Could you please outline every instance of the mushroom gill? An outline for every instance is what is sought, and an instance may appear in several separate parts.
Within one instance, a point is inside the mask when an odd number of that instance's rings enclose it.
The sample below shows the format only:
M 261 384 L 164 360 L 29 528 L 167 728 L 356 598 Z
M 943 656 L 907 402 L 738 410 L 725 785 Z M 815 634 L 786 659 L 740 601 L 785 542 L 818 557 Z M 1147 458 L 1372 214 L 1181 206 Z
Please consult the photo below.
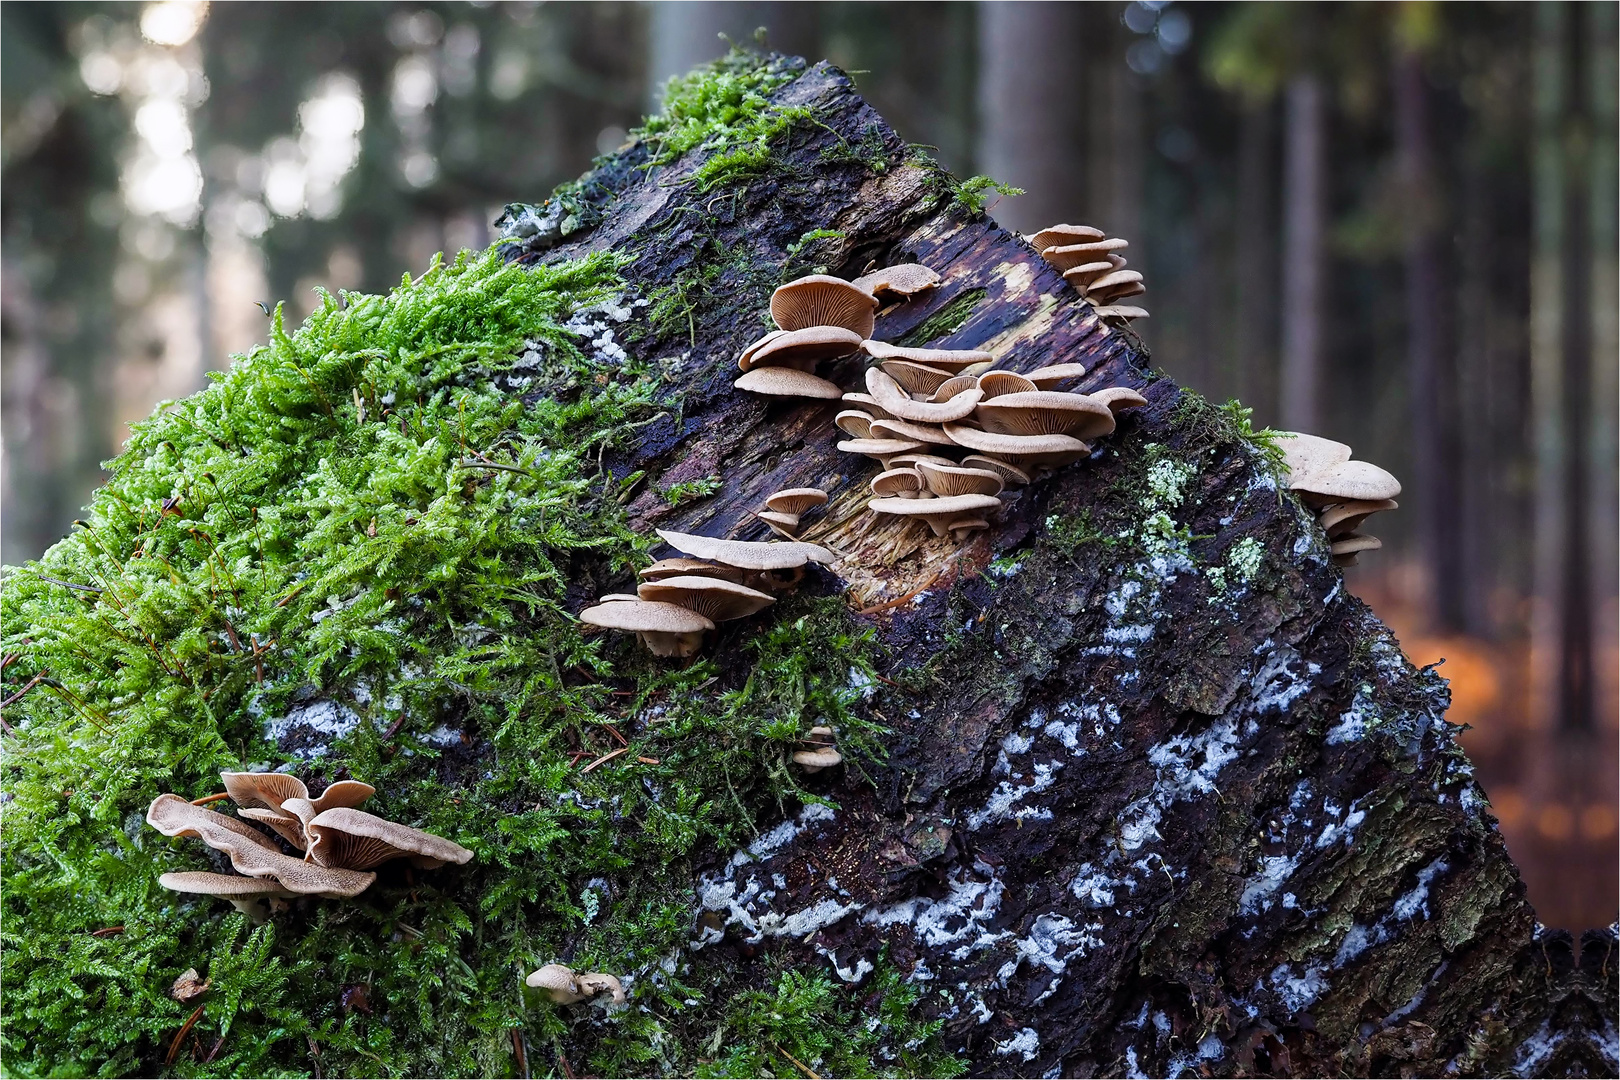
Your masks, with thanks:
M 874 326 L 874 314 L 878 301 L 872 294 L 848 281 L 828 275 L 808 275 L 782 285 L 773 292 L 770 303 L 770 312 L 777 325 L 784 330 L 801 330 L 812 327 L 839 327 L 857 334 L 863 339 L 870 337 Z

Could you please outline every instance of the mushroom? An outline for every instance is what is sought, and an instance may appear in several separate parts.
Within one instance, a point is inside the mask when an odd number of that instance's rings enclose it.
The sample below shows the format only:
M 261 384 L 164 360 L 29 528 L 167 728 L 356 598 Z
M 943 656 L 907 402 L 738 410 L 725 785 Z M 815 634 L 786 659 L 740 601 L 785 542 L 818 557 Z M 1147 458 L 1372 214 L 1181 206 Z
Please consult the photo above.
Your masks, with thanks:
M 859 454 L 883 461 L 895 455 L 920 449 L 924 444 L 910 440 L 870 438 L 841 441 L 836 445 L 836 449 L 841 452 Z
M 1317 507 L 1348 500 L 1377 501 L 1396 498 L 1401 492 L 1401 484 L 1391 473 L 1369 462 L 1352 460 L 1340 463 L 1328 471 L 1321 471 L 1298 478 L 1291 478 L 1289 488 L 1299 493 L 1307 504 Z
M 935 536 L 943 536 L 952 529 L 971 521 L 982 521 L 982 515 L 1000 507 L 1001 501 L 994 496 L 979 494 L 966 494 L 932 499 L 902 498 L 875 498 L 868 503 L 869 508 L 878 513 L 920 518 L 927 523 Z
M 1084 263 L 1064 271 L 1062 277 L 1084 295 L 1090 284 L 1100 277 L 1117 269 L 1124 264 L 1125 260 L 1117 256 L 1097 261 Z
M 881 369 L 914 398 L 925 400 L 932 396 L 940 386 L 953 378 L 953 372 L 906 360 L 886 360 L 879 363 Z
M 903 391 L 892 376 L 880 368 L 869 368 L 866 373 L 866 384 L 873 397 L 884 409 L 897 418 L 926 423 L 939 423 L 967 418 L 982 398 L 982 391 L 976 388 L 965 391 L 942 403 L 927 403 L 915 401 Z
M 740 369 L 746 372 L 763 367 L 791 367 L 810 373 L 819 362 L 854 353 L 861 345 L 861 339 L 851 331 L 835 326 L 813 326 L 800 330 L 771 332 L 745 349 L 738 362 Z
M 945 434 L 940 426 L 895 419 L 875 420 L 871 426 L 871 434 L 873 438 L 907 440 L 922 444 L 945 446 L 955 446 L 954 442 Z
M 447 839 L 349 807 L 336 807 L 322 811 L 305 825 L 311 840 L 308 857 L 321 867 L 340 867 L 352 870 L 366 870 L 396 858 L 407 858 L 418 868 L 435 869 L 447 863 L 465 864 L 473 857 L 473 852 Z
M 868 394 L 856 392 L 846 392 L 843 396 L 843 400 L 870 414 L 873 419 L 892 418 L 892 414 L 881 407 L 873 397 Z
M 598 598 L 598 604 L 602 604 L 620 602 L 634 602 L 640 598 L 634 594 L 611 593 L 604 594 Z
M 947 380 L 937 387 L 929 399 L 931 403 L 944 403 L 959 394 L 978 387 L 978 376 L 962 374 Z
M 1059 434 L 1033 435 L 1016 435 L 985 431 L 963 423 L 945 423 L 944 429 L 957 443 L 967 448 L 1010 459 L 1021 468 L 1025 464 L 1048 468 L 1056 468 L 1080 459 L 1090 453 L 1089 445 L 1075 437 Z
M 1381 548 L 1381 541 L 1372 535 L 1351 534 L 1330 544 L 1330 551 L 1334 564 L 1342 567 L 1356 564 L 1359 552 Z
M 660 581 L 643 583 L 637 591 L 644 601 L 674 604 L 690 610 L 715 623 L 744 618 L 774 603 L 774 597 L 743 585 L 714 578 L 694 576 L 668 578 Z
M 915 468 L 918 463 L 924 461 L 942 465 L 950 466 L 958 464 L 949 458 L 916 451 L 909 451 L 895 455 L 888 459 L 888 465 L 889 469 L 908 468 Z
M 1003 395 L 981 402 L 974 411 L 974 417 L 987 431 L 1017 435 L 1065 434 L 1078 439 L 1092 439 L 1111 433 L 1115 427 L 1113 412 L 1104 404 L 1087 395 L 1050 391 L 1035 391 Z
M 1094 311 L 1100 318 L 1115 318 L 1127 320 L 1149 317 L 1149 311 L 1138 306 L 1120 305 L 1111 305 L 1097 306 Z
M 739 389 L 767 396 L 790 397 L 836 400 L 843 396 L 843 390 L 832 382 L 796 368 L 771 366 L 753 368 L 736 380 L 733 385 Z
M 931 496 L 920 472 L 912 468 L 897 468 L 883 471 L 870 482 L 870 488 L 874 495 L 881 497 L 891 497 L 917 499 L 927 498 Z
M 994 457 L 978 454 L 971 454 L 964 457 L 961 463 L 962 467 L 992 471 L 1000 474 L 1006 485 L 1028 485 L 1031 479 L 1028 473 L 1011 463 Z
M 862 339 L 870 337 L 874 326 L 874 314 L 878 301 L 872 294 L 848 281 L 828 275 L 809 275 L 780 286 L 773 293 L 770 303 L 770 312 L 777 325 L 785 330 L 800 330 L 812 327 L 840 327 L 859 334 Z
M 273 848 L 270 839 L 245 824 L 201 806 L 196 806 L 174 794 L 163 794 L 153 801 L 147 813 L 147 822 L 167 836 L 192 836 L 225 853 L 238 873 L 263 878 L 275 878 L 291 893 L 349 897 L 364 891 L 376 877 L 373 873 L 317 866 L 285 855 Z
M 228 793 L 238 805 L 241 816 L 268 826 L 299 850 L 304 850 L 307 844 L 300 819 L 284 810 L 284 803 L 291 799 L 308 799 L 307 787 L 297 778 L 285 773 L 246 773 L 222 772 L 220 776 Z M 376 792 L 371 785 L 356 780 L 339 780 L 328 786 L 319 798 L 311 801 L 314 814 L 332 807 L 361 805 Z
M 755 516 L 766 523 L 773 533 L 791 540 L 797 537 L 800 524 L 799 516 L 768 510 L 755 512 Z
M 704 632 L 714 629 L 713 622 L 694 611 L 676 604 L 651 602 L 639 599 L 634 602 L 615 602 L 591 607 L 580 612 L 579 618 L 582 623 L 603 628 L 636 633 L 638 638 L 655 656 L 683 658 L 692 656 L 700 646 Z
M 1024 373 L 1023 377 L 1033 384 L 1036 390 L 1054 390 L 1057 384 L 1084 375 L 1087 370 L 1084 365 L 1076 363 L 1061 363 L 1043 367 L 1030 372 Z
M 803 487 L 779 490 L 766 498 L 766 505 L 772 511 L 799 516 L 816 507 L 825 505 L 829 499 L 827 492 L 819 488 Z
M 994 358 L 990 353 L 977 350 L 950 350 L 903 347 L 880 341 L 870 339 L 862 343 L 863 351 L 879 361 L 904 361 L 923 365 L 955 374 L 972 365 L 994 362 Z
M 748 575 L 746 570 L 691 558 L 675 557 L 658 561 L 638 572 L 638 576 L 646 580 L 658 580 L 669 577 L 695 575 L 713 577 L 740 582 Z
M 878 298 L 895 297 L 904 300 L 937 287 L 941 280 L 940 275 L 932 269 L 917 263 L 905 263 L 874 271 L 855 279 L 850 283 Z
M 1350 460 L 1353 452 L 1351 446 L 1309 434 L 1294 432 L 1278 432 L 1276 442 L 1284 457 L 1284 463 L 1291 481 L 1307 478 L 1310 474 L 1320 471 L 1329 471 L 1341 464 Z
M 1089 226 L 1080 225 L 1058 224 L 1042 230 L 1027 238 L 1039 253 L 1051 247 L 1088 243 L 1105 239 L 1106 235 L 1103 231 Z
M 1005 486 L 1002 475 L 997 471 L 974 468 L 943 466 L 926 462 L 917 464 L 916 470 L 923 478 L 929 491 L 942 498 L 946 498 L 970 494 L 999 495 Z
M 687 555 L 747 570 L 761 571 L 799 568 L 810 562 L 829 564 L 836 558 L 831 551 L 819 545 L 803 542 L 753 542 L 719 539 L 661 529 L 656 532 L 666 543 Z
M 1066 245 L 1051 246 L 1041 251 L 1042 257 L 1061 272 L 1093 262 L 1104 261 L 1110 253 L 1129 247 L 1127 240 L 1113 238 Z
M 574 1004 L 608 991 L 614 1005 L 622 1005 L 628 1000 L 618 977 L 602 973 L 576 974 L 564 965 L 552 963 L 545 966 L 527 976 L 525 980 L 527 986 L 545 990 L 553 1001 L 559 1004 Z
M 279 809 L 285 799 L 295 797 L 308 799 L 309 793 L 305 784 L 296 777 L 286 773 L 272 772 L 220 772 L 220 776 L 228 795 L 239 807 Z
M 1115 386 L 1098 390 L 1086 395 L 1093 400 L 1102 402 L 1116 415 L 1124 409 L 1146 406 L 1148 403 L 1146 398 L 1135 389 Z
M 839 412 L 834 419 L 835 426 L 845 433 L 857 439 L 870 438 L 870 426 L 874 419 L 871 414 L 857 409 L 847 409 Z
M 206 895 L 225 900 L 256 924 L 263 924 L 269 915 L 264 900 L 291 898 L 297 896 L 273 879 L 200 871 L 162 873 L 157 882 L 161 887 L 180 893 Z
M 978 377 L 978 384 L 985 400 L 1010 394 L 1033 392 L 1041 388 L 1031 379 L 1018 373 L 1003 371 L 991 371 Z
M 1329 504 L 1320 514 L 1319 522 L 1331 540 L 1343 539 L 1353 533 L 1372 514 L 1384 511 L 1397 509 L 1399 505 L 1395 499 L 1378 500 L 1351 500 L 1340 503 Z
M 825 726 L 813 726 L 807 737 L 800 742 L 805 748 L 792 753 L 791 760 L 804 768 L 807 773 L 814 773 L 836 765 L 842 761 L 842 757 L 832 744 L 834 733 L 832 728 Z
M 1098 305 L 1108 305 L 1118 300 L 1146 292 L 1141 273 L 1133 270 L 1117 269 L 1098 278 L 1087 285 L 1085 293 L 1087 299 Z

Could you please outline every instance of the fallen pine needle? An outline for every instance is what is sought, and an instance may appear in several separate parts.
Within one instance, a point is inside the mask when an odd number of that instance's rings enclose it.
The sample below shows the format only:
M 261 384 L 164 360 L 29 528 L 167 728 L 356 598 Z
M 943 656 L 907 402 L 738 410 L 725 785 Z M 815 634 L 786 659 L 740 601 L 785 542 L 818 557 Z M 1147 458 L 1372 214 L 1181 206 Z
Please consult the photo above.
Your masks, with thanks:
M 624 754 L 629 752 L 630 747 L 626 746 L 602 756 L 593 761 L 581 770 L 582 774 L 590 772 L 605 763 Z
M 166 1065 L 172 1065 L 176 1058 L 183 1039 L 191 1030 L 196 1023 L 202 1016 L 205 1006 L 199 1005 L 172 1040 L 166 1059 Z
M 812 1080 L 823 1080 L 820 1076 L 780 1046 L 777 1042 L 772 1041 L 772 1046 L 801 1070 Z
M 642 756 L 638 756 L 636 760 L 641 763 L 651 765 L 656 765 L 661 764 L 661 759 Z
M 191 800 L 191 805 L 203 806 L 230 797 L 229 792 L 221 792 L 202 798 Z

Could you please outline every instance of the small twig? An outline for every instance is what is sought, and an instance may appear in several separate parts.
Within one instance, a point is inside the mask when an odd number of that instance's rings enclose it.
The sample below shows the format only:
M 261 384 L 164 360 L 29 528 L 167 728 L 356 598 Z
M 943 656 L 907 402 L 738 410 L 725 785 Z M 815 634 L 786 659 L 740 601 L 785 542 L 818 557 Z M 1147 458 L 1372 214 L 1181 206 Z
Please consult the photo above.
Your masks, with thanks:
M 777 1043 L 773 1040 L 771 1044 L 775 1049 L 789 1060 L 802 1071 L 811 1080 L 823 1080 L 820 1076 L 784 1049 Z
M 598 726 L 607 731 L 612 735 L 624 746 L 629 746 L 628 739 L 615 728 L 610 725 L 604 724 Z
M 222 1047 L 224 1039 L 223 1035 L 218 1038 L 206 1057 L 203 1060 L 202 1064 L 207 1064 L 213 1061 Z
M 629 752 L 630 746 L 625 746 L 596 759 L 582 769 L 581 774 L 588 773 L 605 763 L 624 754 Z
M 10 706 L 20 699 L 36 685 L 45 680 L 49 673 L 49 669 L 45 669 L 35 676 L 20 689 L 6 698 L 0 705 L 0 710 Z
M 126 928 L 122 925 L 100 928 L 95 931 L 91 932 L 91 936 L 97 938 L 110 937 L 114 935 L 123 933 Z
M 203 806 L 223 799 L 230 798 L 230 792 L 222 792 L 190 801 L 192 805 Z
M 636 760 L 641 763 L 651 765 L 656 765 L 661 764 L 661 759 L 643 756 L 638 756 Z
M 62 586 L 71 589 L 100 595 L 104 589 L 69 582 L 58 579 L 42 574 L 36 576 L 41 580 Z
M 182 1041 L 201 1017 L 205 1006 L 199 1005 L 172 1040 L 166 1059 L 166 1065 L 172 1065 L 176 1058 Z
M 403 713 L 384 732 L 381 740 L 386 741 L 391 739 L 398 733 L 405 721 L 406 717 Z
M 894 600 L 886 602 L 870 607 L 858 610 L 856 614 L 864 616 L 878 613 L 898 606 L 914 598 L 934 585 L 944 573 L 945 568 L 941 568 L 938 572 L 923 585 Z
M 559 1065 L 566 1080 L 577 1080 L 571 1068 L 565 1055 L 559 1049 L 558 1054 Z
M 300 584 L 274 605 L 277 608 L 283 607 L 300 592 L 306 587 L 306 584 Z
M 529 470 L 520 466 L 510 465 L 494 462 L 476 461 L 464 459 L 458 462 L 459 467 L 471 469 L 478 468 L 493 469 L 516 472 L 525 475 L 532 475 Z
M 519 1029 L 513 1027 L 511 1034 L 518 1073 L 522 1080 L 527 1080 L 530 1076 L 526 1053 L 523 1043 L 523 1039 Z

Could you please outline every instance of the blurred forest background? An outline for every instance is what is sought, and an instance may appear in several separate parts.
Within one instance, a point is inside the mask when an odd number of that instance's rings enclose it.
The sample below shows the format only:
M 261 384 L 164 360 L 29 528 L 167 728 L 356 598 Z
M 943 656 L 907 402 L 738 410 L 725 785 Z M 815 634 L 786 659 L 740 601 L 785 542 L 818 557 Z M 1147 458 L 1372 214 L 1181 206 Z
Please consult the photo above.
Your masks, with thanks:
M 1028 191 L 991 209 L 1004 226 L 1026 231 L 1059 221 L 1094 224 L 1131 241 L 1130 264 L 1146 273 L 1150 319 L 1136 323 L 1162 370 L 1213 399 L 1242 398 L 1260 423 L 1335 437 L 1403 478 L 1402 512 L 1377 519 L 1386 546 L 1346 573 L 1349 586 L 1392 624 L 1414 662 L 1445 660 L 1466 742 L 1545 923 L 1579 929 L 1616 919 L 1617 8 L 1615 4 L 839 3 L 0 3 L 0 113 L 4 444 L 0 559 L 31 559 L 67 530 L 135 421 L 266 336 L 265 304 L 285 299 L 295 320 L 313 308 L 315 286 L 380 291 L 425 268 L 434 252 L 483 247 L 504 202 L 537 200 L 624 140 L 668 78 L 767 28 L 770 47 L 839 64 L 899 132 L 962 176 L 984 172 Z

